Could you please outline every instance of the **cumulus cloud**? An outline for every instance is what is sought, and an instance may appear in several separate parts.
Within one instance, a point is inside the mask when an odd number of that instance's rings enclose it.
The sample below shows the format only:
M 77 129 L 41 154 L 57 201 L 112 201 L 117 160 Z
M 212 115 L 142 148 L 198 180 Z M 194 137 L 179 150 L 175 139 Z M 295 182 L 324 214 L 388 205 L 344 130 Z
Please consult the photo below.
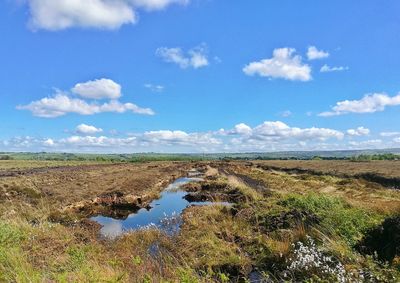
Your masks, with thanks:
M 54 140 L 49 138 L 50 139 L 46 139 L 43 143 L 43 145 L 48 146 L 50 147 L 55 145 L 55 144 Z
M 42 29 L 52 31 L 60 30 L 77 27 L 82 28 L 91 28 L 112 30 L 117 29 L 126 24 L 135 24 L 138 19 L 136 10 L 142 9 L 147 11 L 160 10 L 164 9 L 170 5 L 175 4 L 185 5 L 189 3 L 189 0 L 83 0 L 27 0 L 30 12 L 30 17 L 29 24 L 31 28 L 35 30 Z
M 156 50 L 156 55 L 164 60 L 165 62 L 177 64 L 181 69 L 186 69 L 190 67 L 196 69 L 210 65 L 209 64 L 207 53 L 207 47 L 203 44 L 192 49 L 185 53 L 180 47 L 169 48 L 165 47 L 161 47 Z
M 121 113 L 130 112 L 147 115 L 153 115 L 155 114 L 153 110 L 149 108 L 142 108 L 132 103 L 122 103 L 117 99 L 122 96 L 121 91 L 121 86 L 112 80 L 103 78 L 103 79 L 94 80 L 83 83 L 76 84 L 71 90 L 71 92 L 86 99 L 92 99 L 92 101 L 88 101 L 80 98 L 71 97 L 70 93 L 61 91 L 57 89 L 54 95 L 50 97 L 46 97 L 32 102 L 27 105 L 21 105 L 17 106 L 17 109 L 22 110 L 30 110 L 34 116 L 46 118 L 53 118 L 65 115 L 69 113 L 74 113 L 82 115 L 90 115 L 107 112 Z M 109 99 L 109 101 L 100 104 L 95 100 L 100 99 Z
M 246 136 L 246 139 L 263 140 L 283 140 L 287 139 L 310 140 L 326 140 L 332 138 L 338 139 L 342 139 L 345 135 L 341 132 L 336 130 L 325 128 L 315 128 L 317 127 L 305 128 L 291 127 L 284 123 L 280 121 L 265 121 L 265 122 L 253 128 L 250 127 L 243 123 L 236 125 L 233 130 L 224 131 L 225 134 L 235 134 L 239 135 Z
M 253 127 L 242 122 L 227 130 L 200 132 L 187 132 L 180 130 L 158 130 L 124 134 L 119 131 L 118 136 L 96 135 L 101 130 L 92 126 L 83 124 L 82 131 L 65 138 L 56 139 L 49 137 L 44 138 L 24 137 L 17 137 L 6 140 L 0 140 L 0 151 L 49 151 L 72 152 L 113 152 L 117 153 L 130 152 L 245 152 L 300 150 L 322 150 L 368 148 L 389 147 L 396 147 L 400 142 L 400 138 L 395 136 L 389 141 L 385 142 L 375 137 L 367 139 L 362 137 L 367 136 L 370 131 L 363 127 L 348 130 L 344 133 L 335 129 L 314 127 L 307 127 L 301 128 L 288 125 L 280 121 L 266 121 Z M 350 136 L 356 136 L 357 140 L 346 138 Z
M 336 130 L 325 128 L 318 128 L 314 127 L 310 128 L 305 128 L 291 127 L 284 123 L 280 121 L 270 122 L 272 121 L 267 121 L 262 124 L 258 126 L 253 129 L 253 135 L 258 138 L 276 138 L 280 139 L 285 138 L 294 138 L 302 140 L 316 139 L 321 140 L 325 140 L 331 138 L 342 139 L 344 135 L 342 132 Z
M 318 50 L 315 46 L 310 46 L 307 51 L 307 56 L 308 60 L 312 60 L 321 59 L 329 57 L 330 54 L 327 52 L 322 50 Z
M 87 135 L 99 133 L 104 131 L 100 128 L 96 128 L 95 126 L 85 124 L 81 124 L 76 127 L 76 132 L 80 134 Z
M 252 131 L 251 127 L 243 123 L 242 123 L 235 125 L 235 126 L 232 132 L 234 134 L 245 135 L 249 135 L 253 132 Z
M 358 100 L 348 100 L 337 102 L 333 108 L 332 106 L 332 111 L 324 112 L 320 113 L 319 116 L 326 117 L 333 116 L 342 115 L 350 113 L 372 113 L 385 110 L 386 106 L 393 106 L 400 105 L 400 94 L 395 96 L 391 97 L 384 93 L 366 94 L 362 99 Z
M 159 143 L 173 145 L 186 145 L 190 146 L 205 145 L 217 145 L 223 143 L 219 139 L 215 138 L 211 133 L 187 133 L 182 131 L 159 130 L 161 131 L 149 131 L 144 133 L 140 138 L 144 141 L 154 143 Z
M 30 24 L 33 29 L 60 30 L 75 27 L 110 29 L 117 29 L 125 24 L 131 24 L 135 23 L 137 19 L 132 6 L 127 1 L 121 0 L 87 0 L 83 1 L 79 0 L 28 0 L 31 15 Z
M 94 102 L 89 103 L 81 99 L 72 98 L 67 95 L 62 93 L 59 93 L 52 97 L 43 98 L 37 101 L 34 101 L 27 105 L 16 106 L 18 110 L 30 110 L 34 116 L 46 118 L 53 118 L 63 116 L 69 113 L 73 113 L 83 115 L 90 115 L 107 112 L 121 113 L 130 112 L 147 115 L 154 115 L 154 111 L 149 108 L 142 108 L 132 103 L 122 103 L 113 99 L 109 102 L 101 104 Z
M 264 77 L 273 78 L 278 78 L 295 81 L 308 81 L 312 79 L 311 74 L 311 68 L 309 65 L 302 63 L 302 59 L 300 55 L 295 55 L 296 50 L 292 48 L 280 48 L 274 50 L 272 58 L 268 59 L 263 59 L 259 61 L 249 63 L 242 69 L 245 74 L 250 76 L 257 75 Z
M 321 67 L 320 72 L 324 73 L 329 72 L 337 72 L 349 70 L 349 67 L 341 66 L 336 66 L 330 67 L 330 66 L 326 64 Z
M 117 83 L 110 79 L 101 78 L 103 79 L 99 79 L 77 84 L 71 89 L 72 92 L 82 97 L 90 99 L 117 99 L 121 97 L 121 86 Z
M 370 130 L 367 128 L 363 127 L 359 127 L 355 129 L 351 129 L 347 130 L 347 134 L 351 136 L 365 136 L 370 134 Z

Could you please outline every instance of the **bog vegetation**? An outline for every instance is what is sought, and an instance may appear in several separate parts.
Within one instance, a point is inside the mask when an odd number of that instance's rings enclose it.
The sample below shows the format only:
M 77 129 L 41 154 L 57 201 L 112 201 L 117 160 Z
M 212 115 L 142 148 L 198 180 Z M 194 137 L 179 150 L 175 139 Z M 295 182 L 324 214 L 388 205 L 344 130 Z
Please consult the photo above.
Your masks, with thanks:
M 0 202 L 0 281 L 9 282 L 269 282 L 400 282 L 400 193 L 381 184 L 363 179 L 325 174 L 317 175 L 304 172 L 291 172 L 265 168 L 258 163 L 240 161 L 236 162 L 195 162 L 139 163 L 119 165 L 107 164 L 100 166 L 84 165 L 38 171 L 20 170 L 17 176 L 0 177 L 0 188 L 3 196 Z M 123 195 L 134 193 L 142 195 L 147 192 L 157 193 L 163 188 L 156 183 L 171 174 L 178 177 L 192 167 L 204 172 L 204 181 L 186 186 L 192 198 L 213 201 L 229 201 L 234 205 L 196 206 L 188 207 L 182 215 L 182 225 L 179 233 L 171 236 L 151 227 L 129 232 L 113 240 L 99 237 L 99 226 L 77 212 L 69 213 L 68 217 L 56 218 L 50 216 L 66 214 L 65 205 L 118 190 Z M 137 175 L 137 179 L 120 180 L 123 173 Z M 96 181 L 103 184 L 101 190 L 91 184 Z M 80 190 L 88 190 L 85 194 L 77 194 Z M 155 181 L 148 187 L 144 186 L 151 180 Z

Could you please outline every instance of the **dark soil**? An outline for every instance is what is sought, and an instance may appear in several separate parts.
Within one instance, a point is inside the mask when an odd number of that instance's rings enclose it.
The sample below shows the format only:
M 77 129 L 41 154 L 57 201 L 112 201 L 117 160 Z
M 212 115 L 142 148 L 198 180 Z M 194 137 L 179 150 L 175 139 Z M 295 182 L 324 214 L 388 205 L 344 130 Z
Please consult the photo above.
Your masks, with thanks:
M 379 260 L 391 263 L 396 256 L 400 256 L 400 214 L 399 216 L 388 218 L 379 226 L 368 231 L 362 240 L 357 244 L 356 249 L 364 254 L 368 254 L 372 255 L 376 253 Z
M 321 220 L 318 216 L 312 213 L 306 211 L 302 211 L 296 209 L 286 212 L 282 212 L 278 215 L 271 216 L 269 215 L 265 217 L 262 221 L 264 222 L 264 227 L 267 232 L 271 232 L 275 231 L 279 229 L 291 229 L 295 228 L 300 225 L 302 225 L 306 228 L 319 224 Z

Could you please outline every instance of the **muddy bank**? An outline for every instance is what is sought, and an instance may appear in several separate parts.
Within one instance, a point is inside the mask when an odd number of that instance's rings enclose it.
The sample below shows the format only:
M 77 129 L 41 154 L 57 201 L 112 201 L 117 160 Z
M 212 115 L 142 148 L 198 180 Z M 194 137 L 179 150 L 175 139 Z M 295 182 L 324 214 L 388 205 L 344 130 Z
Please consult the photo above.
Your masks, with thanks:
M 392 262 L 395 257 L 400 257 L 400 216 L 395 216 L 386 219 L 382 224 L 368 231 L 362 240 L 356 246 L 357 250 L 364 254 L 372 255 L 376 254 L 381 261 L 386 262 Z
M 138 210 L 142 208 L 149 208 L 149 204 L 156 195 L 141 195 L 139 196 L 131 194 L 125 195 L 120 192 L 115 192 L 111 193 L 108 193 L 97 197 L 91 200 L 78 202 L 79 203 L 72 204 L 66 207 L 62 210 L 62 213 L 67 213 L 78 214 L 83 217 L 88 217 L 88 216 L 101 214 L 102 215 L 106 215 L 110 217 L 121 219 L 125 219 L 129 214 Z
M 9 177 L 0 178 L 0 190 L 7 198 L 0 199 L 0 203 L 6 201 L 11 202 L 16 201 L 28 203 L 35 203 L 39 196 L 55 210 L 62 210 L 66 208 L 89 210 L 96 206 L 133 207 L 137 205 L 141 208 L 148 198 L 158 193 L 167 185 L 175 179 L 185 174 L 187 170 L 191 168 L 192 164 L 181 162 L 151 162 L 147 163 L 134 163 L 86 165 L 43 168 L 34 168 L 17 173 L 7 170 Z
M 190 202 L 202 202 L 206 201 L 213 202 L 224 202 L 235 203 L 246 202 L 246 196 L 241 192 L 239 188 L 229 185 L 228 183 L 215 181 L 213 180 L 209 180 L 200 183 L 188 184 L 182 187 L 185 191 L 190 192 L 184 198 Z
M 153 200 L 158 198 L 161 191 L 177 178 L 173 176 L 159 182 L 148 192 L 143 194 L 127 193 L 119 191 L 104 193 L 92 199 L 78 202 L 67 206 L 62 209 L 61 213 L 68 214 L 78 214 L 82 217 L 87 217 L 95 215 L 101 215 L 119 219 L 126 219 L 131 214 L 143 208 L 150 209 L 149 205 Z

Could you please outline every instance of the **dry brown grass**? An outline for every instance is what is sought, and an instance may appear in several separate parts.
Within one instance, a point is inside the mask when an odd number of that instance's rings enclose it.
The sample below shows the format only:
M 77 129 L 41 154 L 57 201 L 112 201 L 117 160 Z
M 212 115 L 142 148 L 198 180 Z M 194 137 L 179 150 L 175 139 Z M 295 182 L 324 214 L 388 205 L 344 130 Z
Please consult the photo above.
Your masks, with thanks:
M 283 172 L 278 170 L 264 170 L 255 166 L 244 166 L 239 162 L 233 162 L 231 163 L 221 163 L 217 165 L 222 171 L 226 170 L 231 171 L 237 174 L 245 175 L 263 183 L 266 189 L 268 189 L 279 194 L 287 194 L 294 193 L 305 194 L 314 192 L 328 195 L 341 197 L 351 204 L 357 207 L 366 208 L 376 211 L 380 213 L 388 214 L 400 211 L 400 190 L 392 190 L 373 182 L 369 182 L 362 179 L 343 177 L 331 175 L 319 175 L 304 173 L 300 174 Z M 314 161 L 318 163 L 326 161 Z
M 0 170 L 19 170 L 23 169 L 42 168 L 46 168 L 64 166 L 72 166 L 89 165 L 98 164 L 98 162 L 92 161 L 51 161 L 23 160 L 0 160 Z
M 26 203 L 36 205 L 38 200 L 43 199 L 52 206 L 56 208 L 60 208 L 72 203 L 91 199 L 102 194 L 113 192 L 119 192 L 125 194 L 143 194 L 156 193 L 160 190 L 174 178 L 179 177 L 190 166 L 188 164 L 169 162 L 156 162 L 158 163 L 112 164 L 87 165 L 56 167 L 49 167 L 43 168 L 39 171 L 28 171 L 33 168 L 25 170 L 22 174 L 9 177 L 4 177 L 0 178 L 0 192 L 2 196 L 0 203 L 12 202 L 17 201 Z
M 379 161 L 359 162 L 355 162 L 343 160 L 273 160 L 269 161 L 255 161 L 252 163 L 263 165 L 291 169 L 303 169 L 332 174 L 338 174 L 355 175 L 365 173 L 373 173 L 387 177 L 400 177 L 400 161 Z

